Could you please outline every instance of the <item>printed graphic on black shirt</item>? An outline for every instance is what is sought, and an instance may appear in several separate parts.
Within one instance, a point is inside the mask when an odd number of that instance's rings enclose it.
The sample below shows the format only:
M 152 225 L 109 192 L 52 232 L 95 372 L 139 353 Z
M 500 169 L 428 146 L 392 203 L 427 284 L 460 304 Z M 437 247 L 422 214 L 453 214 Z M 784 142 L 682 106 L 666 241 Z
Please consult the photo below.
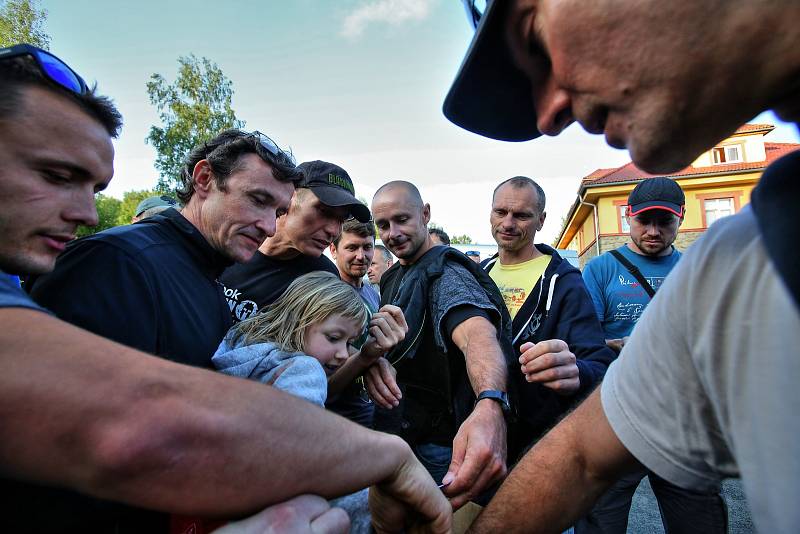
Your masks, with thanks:
M 230 288 L 222 284 L 227 302 L 233 318 L 237 321 L 242 321 L 254 316 L 258 313 L 259 309 L 257 303 L 252 300 L 246 299 L 239 301 L 242 297 L 240 289 Z

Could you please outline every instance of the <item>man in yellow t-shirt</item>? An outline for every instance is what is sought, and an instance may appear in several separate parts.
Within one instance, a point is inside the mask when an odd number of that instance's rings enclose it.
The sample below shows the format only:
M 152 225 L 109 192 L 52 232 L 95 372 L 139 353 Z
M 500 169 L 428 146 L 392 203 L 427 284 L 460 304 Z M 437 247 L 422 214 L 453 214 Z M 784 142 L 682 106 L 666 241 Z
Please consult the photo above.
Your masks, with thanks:
M 541 253 L 538 257 L 516 264 L 506 265 L 497 261 L 490 273 L 490 277 L 494 280 L 501 292 L 512 320 L 516 315 L 545 271 L 551 259 L 550 255 Z
M 512 320 L 513 346 L 522 356 L 524 371 L 516 375 L 520 396 L 520 432 L 516 433 L 509 444 L 509 459 L 544 433 L 570 407 L 598 384 L 616 354 L 605 345 L 604 334 L 579 271 L 548 245 L 534 244 L 535 236 L 545 222 L 545 193 L 531 178 L 518 176 L 502 182 L 494 191 L 490 219 L 493 235 L 498 246 L 498 254 L 481 264 L 500 289 Z

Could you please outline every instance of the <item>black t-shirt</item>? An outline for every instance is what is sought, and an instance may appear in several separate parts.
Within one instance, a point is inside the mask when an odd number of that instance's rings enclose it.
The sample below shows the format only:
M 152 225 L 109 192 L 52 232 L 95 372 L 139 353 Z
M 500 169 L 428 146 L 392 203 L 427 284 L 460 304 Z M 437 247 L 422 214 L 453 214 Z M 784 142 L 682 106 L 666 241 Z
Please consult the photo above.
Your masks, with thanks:
M 323 255 L 316 257 L 301 255 L 285 260 L 269 257 L 258 251 L 248 263 L 232 265 L 223 273 L 221 280 L 234 323 L 253 316 L 280 297 L 295 279 L 305 274 L 315 271 L 327 271 L 339 277 L 338 269 L 332 261 Z M 373 406 L 360 383 L 355 380 L 335 398 L 325 404 L 328 409 L 361 425 L 371 427 L 372 423 Z
M 236 264 L 226 269 L 220 278 L 232 317 L 235 323 L 253 316 L 266 306 L 277 300 L 295 279 L 305 274 L 315 271 L 327 271 L 339 276 L 338 270 L 335 264 L 325 256 L 313 257 L 302 255 L 286 260 L 282 260 L 266 256 L 259 250 L 248 263 Z
M 209 245 L 200 232 L 173 208 L 135 224 L 115 228 L 75 241 L 58 259 L 53 273 L 29 281 L 26 288 L 36 302 L 52 311 L 61 319 L 123 344 L 176 362 L 212 369 L 211 358 L 231 324 L 221 287 L 216 279 L 230 262 Z
M 386 410 L 376 407 L 376 428 L 399 434 L 413 445 L 421 443 L 434 443 L 449 447 L 457 430 L 452 406 L 450 377 L 460 375 L 456 368 L 463 366 L 464 356 L 452 341 L 452 334 L 456 327 L 471 317 L 480 316 L 490 320 L 487 310 L 494 310 L 493 306 L 475 279 L 466 269 L 455 263 L 449 263 L 441 277 L 430 284 L 430 296 L 426 318 L 422 328 L 420 346 L 413 358 L 405 358 L 395 362 L 398 383 L 405 394 L 400 410 Z M 385 272 L 381 280 L 381 305 L 393 303 L 404 276 L 415 266 L 405 266 L 398 263 Z M 423 313 L 423 310 L 403 310 L 404 314 Z M 442 338 L 446 352 L 437 340 L 438 333 Z M 436 333 L 434 325 L 438 325 L 440 332 Z M 472 295 L 472 300 L 467 299 L 465 295 Z M 474 295 L 483 295 L 482 300 Z
M 170 209 L 136 224 L 115 228 L 75 241 L 58 259 L 52 274 L 29 280 L 27 287 L 35 301 L 54 312 L 59 318 L 115 341 L 181 363 L 212 369 L 211 357 L 232 323 L 217 277 L 230 262 L 214 250 L 194 226 L 175 210 Z M 49 488 L 7 479 L 0 479 L 0 491 L 4 496 L 0 525 L 2 532 L 106 532 L 110 533 L 169 532 L 169 515 L 92 498 L 65 489 Z

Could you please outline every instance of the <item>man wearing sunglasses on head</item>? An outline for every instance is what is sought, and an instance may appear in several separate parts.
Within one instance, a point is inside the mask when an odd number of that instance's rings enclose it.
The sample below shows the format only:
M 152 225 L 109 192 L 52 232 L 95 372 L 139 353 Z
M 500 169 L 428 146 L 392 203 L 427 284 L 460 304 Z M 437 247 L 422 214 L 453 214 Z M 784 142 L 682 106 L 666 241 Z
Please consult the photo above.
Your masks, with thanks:
M 434 533 L 449 529 L 448 503 L 402 441 L 365 430 L 270 388 L 145 354 L 61 321 L 8 281 L 7 274 L 40 275 L 49 272 L 79 225 L 97 224 L 94 194 L 106 187 L 113 173 L 113 138 L 118 134 L 122 118 L 108 99 L 97 96 L 73 70 L 49 53 L 26 44 L 0 49 L 0 148 L 0 322 L 0 483 L 4 497 L 0 509 L 0 530 L 12 532 L 158 532 L 138 529 L 141 508 L 185 514 L 236 517 L 308 492 L 330 498 L 375 483 L 373 517 L 380 532 L 407 519 L 421 521 Z M 245 260 L 257 247 L 255 229 L 268 233 L 277 208 L 267 199 L 239 198 L 246 204 L 237 206 L 220 195 L 239 195 L 236 173 L 262 163 L 261 155 L 249 153 L 236 169 L 228 169 L 226 184 L 215 173 L 224 171 L 204 157 L 192 167 L 192 193 L 182 216 L 192 228 L 170 216 L 162 224 L 172 224 L 196 246 L 203 235 L 206 252 Z M 344 532 L 348 521 L 341 511 L 330 510 L 323 498 L 305 495 L 258 514 L 254 521 L 287 531 Z M 263 215 L 240 232 L 224 223 L 202 233 L 189 220 L 216 221 L 222 208 L 236 207 L 236 227 L 259 202 Z M 120 276 L 111 263 L 91 277 Z M 107 248 L 130 246 L 123 234 Z M 290 196 L 269 191 L 278 206 Z M 141 276 L 133 263 L 121 276 Z M 108 501 L 89 501 L 87 495 Z M 368 453 L 371 463 L 360 461 Z
M 287 209 L 294 188 L 293 183 L 301 176 L 290 156 L 279 150 L 266 136 L 228 129 L 192 150 L 183 166 L 178 198 L 185 205 L 181 210 L 169 209 L 134 225 L 122 226 L 92 235 L 68 245 L 57 261 L 53 271 L 30 282 L 28 290 L 34 300 L 68 322 L 120 343 L 181 363 L 213 369 L 210 358 L 232 323 L 217 278 L 231 263 L 248 261 L 261 243 L 275 232 L 275 218 Z
M 800 190 L 800 152 L 794 151 L 768 166 L 751 195 L 749 204 L 735 214 L 714 223 L 683 255 L 639 320 L 616 361 L 611 364 L 601 386 L 546 436 L 519 462 L 473 527 L 473 532 L 560 532 L 587 511 L 617 478 L 645 466 L 664 479 L 687 490 L 709 491 L 727 477 L 740 477 L 758 531 L 791 534 L 800 522 L 800 462 L 794 444 L 800 434 L 800 357 L 800 256 L 795 245 L 800 239 L 795 207 Z M 490 0 L 477 25 L 476 34 L 444 105 L 445 116 L 463 128 L 499 140 L 526 141 L 544 134 L 555 136 L 577 121 L 590 133 L 604 134 L 609 145 L 628 150 L 634 164 L 646 172 L 666 176 L 679 172 L 761 112 L 771 109 L 783 120 L 800 124 L 800 3 L 793 1 L 705 0 Z M 475 21 L 474 0 L 467 0 L 471 21 Z
M 337 266 L 322 253 L 342 232 L 343 223 L 351 218 L 363 223 L 371 223 L 371 215 L 367 206 L 357 200 L 351 178 L 343 168 L 332 163 L 317 160 L 301 163 L 297 168 L 303 172 L 303 178 L 297 186 L 288 209 L 277 221 L 275 235 L 267 238 L 250 261 L 228 267 L 221 278 L 234 322 L 238 322 L 254 315 L 277 299 L 296 278 L 312 271 L 323 270 L 339 276 Z M 370 327 L 373 334 L 362 348 L 361 354 L 366 362 L 373 362 L 403 339 L 406 329 L 402 311 L 395 306 L 380 309 L 371 319 Z M 360 382 L 352 382 L 338 397 L 329 399 L 327 408 L 355 422 L 371 427 L 373 409 Z

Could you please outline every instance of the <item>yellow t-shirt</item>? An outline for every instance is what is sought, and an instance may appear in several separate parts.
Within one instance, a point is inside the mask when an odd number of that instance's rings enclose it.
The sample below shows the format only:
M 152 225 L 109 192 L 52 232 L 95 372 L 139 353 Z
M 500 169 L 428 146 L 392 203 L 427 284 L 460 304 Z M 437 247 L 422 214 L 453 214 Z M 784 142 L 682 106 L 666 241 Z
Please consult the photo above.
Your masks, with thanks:
M 531 260 L 517 264 L 509 265 L 504 265 L 497 261 L 492 268 L 489 274 L 499 288 L 511 317 L 513 319 L 546 269 L 552 257 L 546 254 Z

